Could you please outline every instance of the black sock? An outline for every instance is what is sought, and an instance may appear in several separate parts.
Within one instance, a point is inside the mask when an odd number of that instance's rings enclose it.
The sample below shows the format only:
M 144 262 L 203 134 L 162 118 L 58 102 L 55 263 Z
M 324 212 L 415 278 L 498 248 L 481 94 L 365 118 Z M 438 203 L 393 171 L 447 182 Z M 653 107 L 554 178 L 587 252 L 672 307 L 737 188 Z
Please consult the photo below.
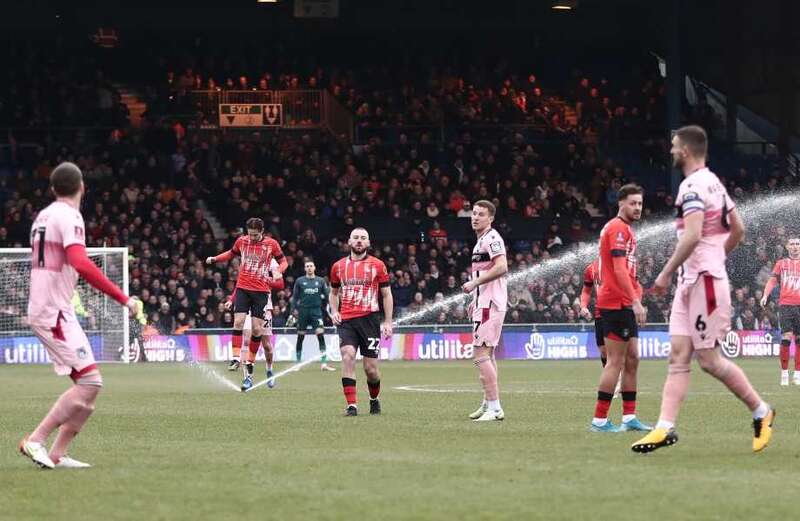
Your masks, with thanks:
M 323 354 L 326 350 L 326 346 L 324 337 L 324 333 L 321 333 L 316 335 L 319 343 L 319 351 Z
M 249 376 L 253 376 L 252 375 L 254 371 L 254 364 L 251 362 L 246 362 L 245 365 L 246 371 Z
M 600 358 L 602 366 L 605 367 L 607 363 L 607 357 L 601 356 L 601 358 Z
M 298 361 L 299 362 L 302 358 L 302 349 L 303 345 L 304 335 L 297 335 L 296 346 L 296 361 Z

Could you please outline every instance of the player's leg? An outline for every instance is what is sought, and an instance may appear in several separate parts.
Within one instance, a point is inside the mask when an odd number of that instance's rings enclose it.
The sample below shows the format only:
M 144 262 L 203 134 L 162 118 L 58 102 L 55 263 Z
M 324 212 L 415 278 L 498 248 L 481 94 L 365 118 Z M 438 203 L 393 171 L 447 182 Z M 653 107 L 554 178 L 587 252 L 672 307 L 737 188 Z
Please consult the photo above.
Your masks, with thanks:
M 798 348 L 798 333 L 800 330 L 800 306 L 792 306 L 793 313 L 791 326 L 788 328 L 790 335 L 790 341 L 793 340 L 795 347 L 795 359 L 793 379 L 793 383 L 796 385 L 800 385 L 800 348 Z
M 303 329 L 302 331 L 298 326 L 297 334 L 295 352 L 295 356 L 296 362 L 300 362 L 302 359 L 302 351 L 305 334 Z
M 73 413 L 65 423 L 61 424 L 49 454 L 51 459 L 55 464 L 57 468 L 86 468 L 91 466 L 67 456 L 68 447 L 84 426 L 94 411 L 97 397 L 102 387 L 102 376 L 97 368 L 87 371 L 75 377 L 75 383 L 73 387 L 75 398 Z
M 595 320 L 595 337 L 598 348 L 600 355 L 600 359 L 602 367 L 605 367 L 607 363 L 607 353 L 605 345 L 604 331 L 603 329 L 602 318 L 598 317 Z
M 244 357 L 244 370 L 245 374 L 241 387 L 243 392 L 252 387 L 253 383 L 254 363 L 256 354 L 261 345 L 263 324 L 264 320 L 257 315 L 253 314 L 252 317 L 251 334 Z
M 261 343 L 264 349 L 266 364 L 266 378 L 268 379 L 267 386 L 270 388 L 274 388 L 276 381 L 273 377 L 274 375 L 273 370 L 274 350 L 271 339 L 273 333 L 272 326 L 272 311 L 265 308 L 264 311 L 264 319 L 261 334 Z
M 782 332 L 782 337 L 779 356 L 781 369 L 781 375 L 780 386 L 789 386 L 789 373 L 788 368 L 790 356 L 790 350 L 792 335 L 791 327 L 790 310 L 789 306 L 781 306 L 779 310 L 779 327 Z
M 314 331 L 317 338 L 321 359 L 321 370 L 326 371 L 335 371 L 335 368 L 331 367 L 328 363 L 326 344 L 324 334 L 324 323 L 321 314 L 314 317 L 315 327 Z
M 623 363 L 623 368 L 621 380 L 621 389 L 623 412 L 622 422 L 620 428 L 624 431 L 651 431 L 652 427 L 640 421 L 636 415 L 636 403 L 638 384 L 639 350 L 639 341 L 638 337 L 634 337 L 629 340 Z
M 598 386 L 597 400 L 594 415 L 590 427 L 593 432 L 618 432 L 619 428 L 608 420 L 608 413 L 614 394 L 615 389 L 623 369 L 629 341 L 632 334 L 636 334 L 635 327 L 635 318 L 631 326 L 630 320 L 624 312 L 629 310 L 602 310 L 602 314 L 604 333 L 604 343 L 606 347 L 607 361 L 603 368 Z
M 731 313 L 730 292 L 728 279 L 717 279 L 704 274 L 693 289 L 689 307 L 691 318 L 695 327 L 692 333 L 692 342 L 695 348 L 697 359 L 702 369 L 719 380 L 748 407 L 752 413 L 754 430 L 753 449 L 756 453 L 766 447 L 772 435 L 772 428 L 775 412 L 756 392 L 742 369 L 722 355 L 719 348 L 719 343 L 725 336 L 730 328 Z
M 340 348 L 342 359 L 342 378 L 341 378 L 343 390 L 347 405 L 346 412 L 346 416 L 357 416 L 357 394 L 355 374 L 356 350 L 358 343 L 358 337 L 356 333 L 353 329 L 350 320 L 341 323 L 338 327 L 338 333 L 340 340 Z
M 362 349 L 362 360 L 370 397 L 370 414 L 374 415 L 381 414 L 381 408 L 379 398 L 381 387 L 381 377 L 378 365 L 378 360 L 377 353 L 368 355 L 364 355 Z
M 58 429 L 56 452 L 51 455 L 59 458 L 63 456 L 69 443 L 81 429 L 88 419 L 94 407 L 94 402 L 102 383 L 88 340 L 79 325 L 59 318 L 55 328 L 32 327 L 34 333 L 41 341 L 54 363 L 57 374 L 71 376 L 76 384 L 62 394 L 33 432 L 24 438 L 20 444 L 20 452 L 31 459 L 38 465 L 44 468 L 55 468 L 58 459 L 54 462 L 44 445 L 51 433 Z M 60 466 L 65 466 L 69 462 L 75 460 L 67 460 Z
M 232 335 L 232 357 L 230 361 L 228 369 L 231 371 L 237 370 L 240 366 L 240 357 L 243 340 L 243 328 L 247 316 L 246 312 L 238 311 L 234 313 L 234 319 Z M 234 299 L 238 300 L 242 290 L 238 290 Z
M 308 328 L 308 312 L 301 308 L 298 314 L 297 329 L 297 334 L 295 350 L 296 357 L 296 362 L 300 362 L 302 359 L 302 352 L 306 329 Z
M 247 376 L 246 365 L 249 354 L 247 347 L 253 334 L 252 329 L 252 318 L 248 312 L 243 326 L 241 338 L 241 346 L 239 359 L 240 363 L 240 367 L 243 379 Z
M 499 312 L 493 304 L 489 309 L 480 310 L 473 315 L 476 325 L 473 341 L 474 349 L 474 361 L 479 373 L 479 378 L 483 386 L 485 406 L 482 402 L 481 408 L 469 417 L 475 421 L 499 421 L 504 419 L 504 412 L 500 402 L 498 376 L 498 369 L 495 357 L 495 348 L 499 344 L 505 312 Z M 484 411 L 475 417 L 480 410 Z
M 672 445 L 678 441 L 674 428 L 680 408 L 687 394 L 690 380 L 690 367 L 693 350 L 691 338 L 687 335 L 672 335 L 667 377 L 663 387 L 661 408 L 658 422 L 652 432 L 632 445 L 632 451 L 644 453 L 650 452 L 659 448 Z M 673 323 L 673 319 L 676 319 L 675 308 L 673 303 L 673 313 L 670 319 L 670 331 L 677 330 Z
M 355 319 L 353 325 L 358 335 L 358 342 L 357 346 L 362 356 L 362 361 L 370 397 L 370 414 L 381 414 L 381 407 L 379 399 L 381 386 L 380 373 L 378 369 L 378 363 L 380 352 L 380 340 L 381 336 L 380 325 L 380 319 L 377 313 Z
M 756 453 L 766 447 L 772 435 L 772 427 L 775 415 L 775 411 L 765 402 L 761 398 L 754 388 L 741 368 L 720 354 L 719 348 L 697 350 L 697 360 L 704 371 L 713 376 L 721 382 L 748 407 L 752 414 L 754 431 L 753 449 Z

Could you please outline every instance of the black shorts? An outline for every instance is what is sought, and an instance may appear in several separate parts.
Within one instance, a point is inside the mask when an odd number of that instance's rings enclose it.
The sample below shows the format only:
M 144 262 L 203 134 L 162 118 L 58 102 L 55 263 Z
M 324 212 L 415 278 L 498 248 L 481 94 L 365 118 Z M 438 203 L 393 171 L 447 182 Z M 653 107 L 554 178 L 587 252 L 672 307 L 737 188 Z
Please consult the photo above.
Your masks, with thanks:
M 594 330 L 595 328 L 596 345 L 599 347 L 603 347 L 605 344 L 604 340 L 604 336 L 603 321 L 601 317 L 595 317 L 595 323 Z
M 800 305 L 781 305 L 779 308 L 779 327 L 782 333 L 790 332 L 794 334 L 800 334 Z
M 638 337 L 638 327 L 634 313 L 631 308 L 623 308 L 615 310 L 600 310 L 603 327 L 603 336 L 612 340 L 627 341 L 634 337 Z
M 372 313 L 372 314 L 347 320 L 343 320 L 337 329 L 340 346 L 350 345 L 356 347 L 363 357 L 370 358 L 378 358 L 380 350 L 379 346 L 381 334 L 380 327 L 380 317 L 378 313 Z
M 265 310 L 269 297 L 269 292 L 256 291 L 237 288 L 234 298 L 233 309 L 234 313 L 246 313 L 250 312 L 252 317 L 264 320 L 266 315 Z

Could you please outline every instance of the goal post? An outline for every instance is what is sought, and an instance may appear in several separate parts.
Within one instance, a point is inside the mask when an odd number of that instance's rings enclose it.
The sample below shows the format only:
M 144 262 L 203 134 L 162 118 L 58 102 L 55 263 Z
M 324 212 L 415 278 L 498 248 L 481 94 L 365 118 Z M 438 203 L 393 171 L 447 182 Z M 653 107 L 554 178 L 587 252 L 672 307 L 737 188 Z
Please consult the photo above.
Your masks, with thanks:
M 96 359 L 103 362 L 116 361 L 127 361 L 130 347 L 130 324 L 128 308 L 120 305 L 110 297 L 89 285 L 84 279 L 79 277 L 72 303 L 75 314 L 88 337 Z M 34 336 L 27 322 L 27 309 L 30 284 L 31 248 L 0 248 L 0 338 L 8 345 L 15 344 L 14 339 L 26 339 Z M 123 247 L 86 248 L 88 256 L 110 280 L 128 294 L 129 282 L 128 249 Z

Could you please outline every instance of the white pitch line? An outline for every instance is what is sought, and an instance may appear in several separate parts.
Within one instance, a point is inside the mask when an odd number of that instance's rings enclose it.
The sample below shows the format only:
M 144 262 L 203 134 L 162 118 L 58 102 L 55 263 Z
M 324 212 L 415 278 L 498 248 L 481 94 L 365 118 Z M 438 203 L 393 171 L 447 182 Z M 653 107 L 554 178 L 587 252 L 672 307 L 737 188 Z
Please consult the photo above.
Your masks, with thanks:
M 429 393 L 455 394 L 466 393 L 482 394 L 484 392 L 479 388 L 471 389 L 459 388 L 447 389 L 428 387 L 424 385 L 410 385 L 406 386 L 398 386 L 392 387 L 392 389 L 402 391 Z M 500 394 L 531 394 L 554 395 L 585 395 L 595 393 L 595 389 L 580 390 L 574 389 L 569 389 L 561 390 L 553 389 L 539 390 L 535 389 L 523 390 L 505 390 L 501 389 Z M 690 395 L 715 396 L 733 396 L 730 392 L 722 391 L 690 391 Z M 785 395 L 796 395 L 796 393 L 788 392 L 768 392 L 762 392 L 762 395 L 768 396 Z M 638 390 L 637 394 L 661 394 L 662 390 Z

